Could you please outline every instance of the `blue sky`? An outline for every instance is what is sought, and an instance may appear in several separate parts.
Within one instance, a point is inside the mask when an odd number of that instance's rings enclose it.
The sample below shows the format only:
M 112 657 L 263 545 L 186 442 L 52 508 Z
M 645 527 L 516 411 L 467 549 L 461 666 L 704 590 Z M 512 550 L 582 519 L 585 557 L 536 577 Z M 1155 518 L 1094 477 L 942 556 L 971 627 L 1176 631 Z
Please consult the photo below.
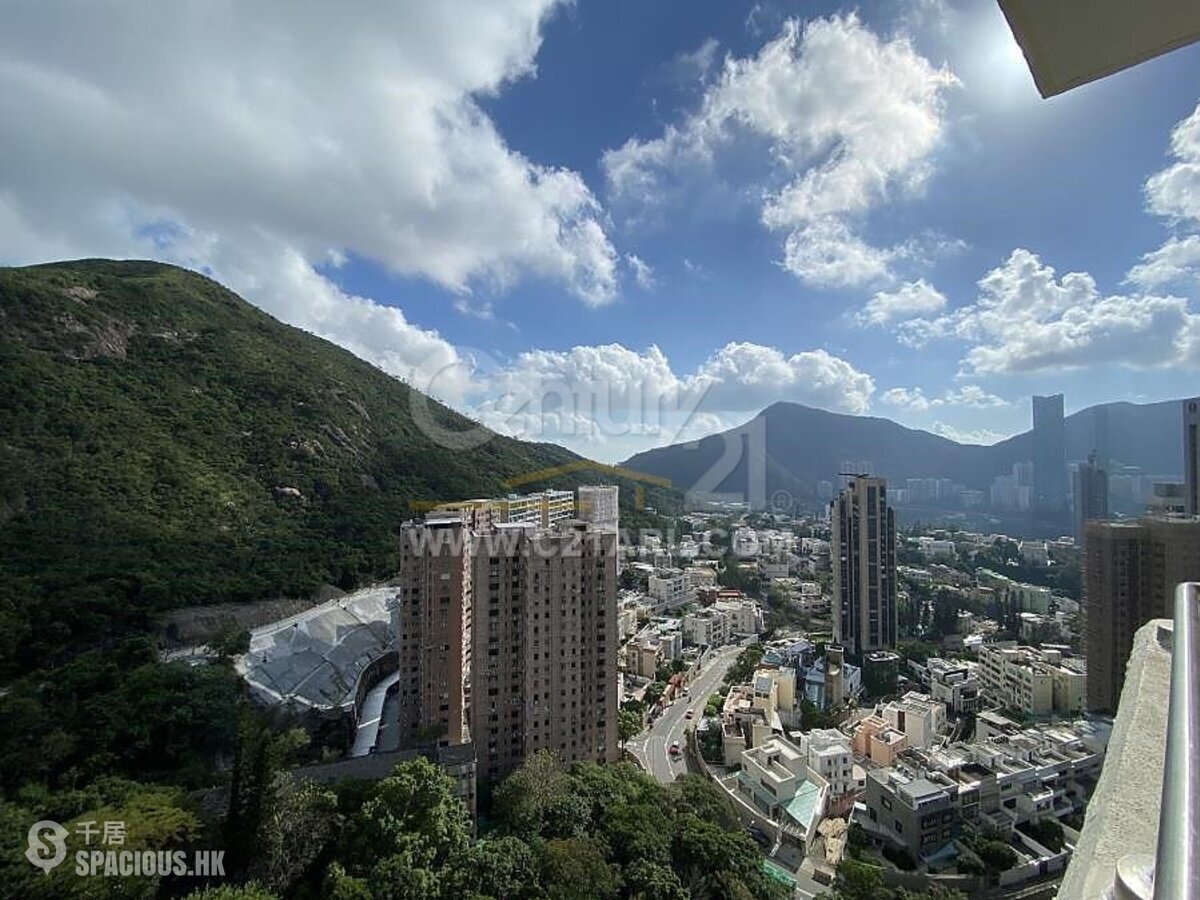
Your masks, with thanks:
M 602 460 L 742 422 L 778 398 L 882 416 L 964 439 L 987 442 L 1027 428 L 1030 393 L 1065 392 L 1068 411 L 1108 400 L 1153 401 L 1192 394 L 1200 347 L 1196 292 L 1200 270 L 1200 47 L 1190 47 L 1048 101 L 1040 99 L 994 4 L 884 3 L 850 6 L 804 3 L 448 0 L 431 11 L 381 3 L 374 16 L 250 9 L 222 15 L 194 0 L 153 18 L 78 4 L 79 33 L 62 38 L 50 13 L 22 9 L 0 42 L 0 182 L 0 262 L 23 263 L 75 256 L 150 256 L 203 269 L 279 317 L 333 340 L 505 432 L 559 442 Z

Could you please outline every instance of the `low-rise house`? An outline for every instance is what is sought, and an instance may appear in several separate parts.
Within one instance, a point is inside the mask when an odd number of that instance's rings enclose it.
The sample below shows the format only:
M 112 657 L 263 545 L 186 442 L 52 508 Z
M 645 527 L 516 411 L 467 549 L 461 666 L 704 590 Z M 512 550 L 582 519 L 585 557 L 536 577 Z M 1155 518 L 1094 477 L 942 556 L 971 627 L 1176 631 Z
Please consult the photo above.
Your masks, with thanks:
M 718 599 L 713 606 L 728 617 L 731 630 L 735 635 L 758 635 L 762 629 L 763 620 L 762 613 L 756 601 L 743 596 L 736 599 Z
M 850 738 L 835 729 L 815 729 L 799 736 L 798 744 L 809 770 L 820 776 L 828 784 L 825 812 L 830 815 L 843 815 L 853 807 L 857 794 L 854 772 L 854 762 Z
M 862 719 L 856 724 L 851 746 L 855 754 L 868 760 L 878 766 L 889 767 L 895 764 L 897 756 L 908 748 L 908 740 L 905 734 L 895 728 L 880 716 L 870 715 Z
M 656 611 L 674 609 L 695 601 L 695 590 L 688 577 L 681 569 L 661 569 L 648 578 L 648 593 L 654 601 Z
M 911 691 L 899 699 L 883 705 L 880 715 L 892 727 L 906 735 L 910 747 L 921 749 L 928 747 L 938 740 L 945 730 L 946 722 L 946 706 L 926 695 Z
M 949 847 L 961 832 L 961 818 L 956 791 L 947 784 L 937 783 L 922 775 L 909 773 L 893 767 L 868 772 L 865 798 L 866 816 L 859 819 L 870 835 L 908 853 L 915 862 L 927 861 Z
M 684 640 L 691 645 L 716 647 L 728 644 L 732 636 L 729 617 L 719 609 L 708 607 L 685 615 L 682 621 L 682 632 Z
M 928 660 L 925 667 L 928 687 L 932 699 L 944 703 L 949 710 L 959 715 L 978 712 L 982 706 L 982 685 L 975 671 L 976 667 L 975 663 L 955 661 L 934 657 Z
M 780 823 L 801 847 L 806 849 L 816 834 L 825 809 L 828 786 L 820 776 L 809 768 L 802 750 L 783 737 L 776 736 L 742 753 L 737 783 L 738 792 L 765 816 Z

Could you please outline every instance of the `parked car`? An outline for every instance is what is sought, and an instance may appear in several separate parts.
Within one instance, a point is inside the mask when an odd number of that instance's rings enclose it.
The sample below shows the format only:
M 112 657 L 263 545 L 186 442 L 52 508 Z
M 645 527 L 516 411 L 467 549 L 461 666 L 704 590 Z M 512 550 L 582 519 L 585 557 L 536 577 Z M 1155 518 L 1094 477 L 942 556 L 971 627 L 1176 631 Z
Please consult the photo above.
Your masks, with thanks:
M 670 745 L 669 752 L 671 756 L 678 756 L 681 754 L 681 750 L 680 745 L 678 741 L 675 741 Z

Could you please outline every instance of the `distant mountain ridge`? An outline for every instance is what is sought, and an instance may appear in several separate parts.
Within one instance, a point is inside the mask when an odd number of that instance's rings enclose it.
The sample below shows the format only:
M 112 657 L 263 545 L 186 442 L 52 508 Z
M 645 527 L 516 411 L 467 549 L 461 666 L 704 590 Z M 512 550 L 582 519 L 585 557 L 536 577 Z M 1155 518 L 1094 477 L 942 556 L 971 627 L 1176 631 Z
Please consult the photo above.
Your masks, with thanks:
M 751 435 L 765 434 L 765 496 L 785 492 L 801 503 L 815 504 L 818 481 L 835 479 L 844 461 L 872 460 L 878 474 L 897 482 L 920 477 L 948 478 L 969 488 L 986 490 L 995 476 L 1010 473 L 1013 464 L 1032 458 L 1032 432 L 1025 432 L 990 446 L 963 444 L 922 430 L 905 427 L 886 418 L 840 414 L 788 402 L 778 402 L 743 425 L 696 442 L 682 443 L 638 453 L 623 463 L 626 467 L 669 479 L 680 489 L 706 492 L 752 494 L 759 484 L 751 479 L 750 453 L 736 450 L 754 443 Z M 1107 413 L 1108 454 L 1113 465 L 1138 466 L 1147 474 L 1174 476 L 1182 472 L 1182 423 L 1179 400 L 1147 404 L 1109 403 L 1084 409 L 1065 417 L 1067 461 L 1085 458 L 1093 447 L 1097 412 Z

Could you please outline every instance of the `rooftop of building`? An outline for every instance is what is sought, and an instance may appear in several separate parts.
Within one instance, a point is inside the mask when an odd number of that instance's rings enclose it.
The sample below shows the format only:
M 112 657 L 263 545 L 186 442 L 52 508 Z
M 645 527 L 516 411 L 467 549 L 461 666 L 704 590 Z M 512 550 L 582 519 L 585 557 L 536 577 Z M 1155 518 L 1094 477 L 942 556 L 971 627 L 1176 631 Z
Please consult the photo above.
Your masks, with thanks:
M 333 709 L 353 701 L 358 680 L 367 666 L 394 648 L 390 614 L 395 605 L 396 588 L 382 586 L 364 589 L 313 607 L 301 613 L 252 630 L 249 650 L 237 663 L 254 695 L 270 703 L 293 701 L 315 709 Z

